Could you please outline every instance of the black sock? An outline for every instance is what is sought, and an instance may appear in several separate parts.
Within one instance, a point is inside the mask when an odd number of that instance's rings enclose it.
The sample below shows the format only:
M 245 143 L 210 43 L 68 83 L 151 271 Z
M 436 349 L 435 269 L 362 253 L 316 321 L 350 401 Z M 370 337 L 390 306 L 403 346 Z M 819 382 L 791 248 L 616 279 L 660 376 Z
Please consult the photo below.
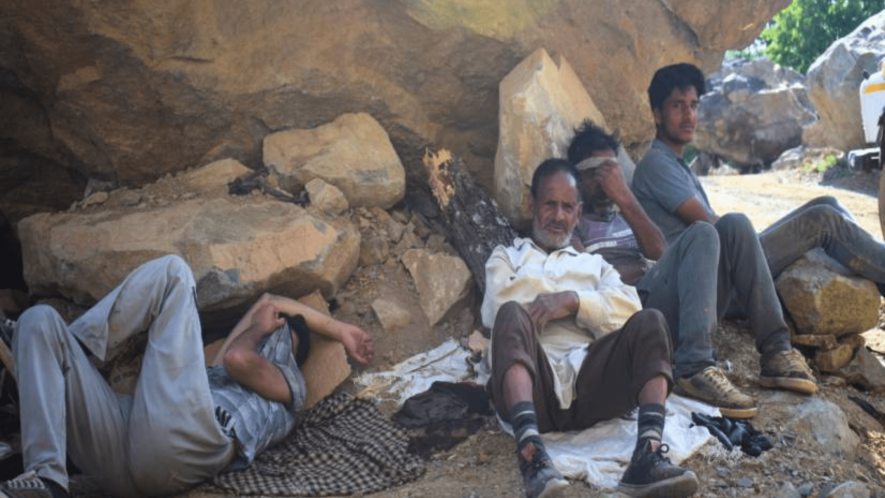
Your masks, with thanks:
M 513 429 L 517 447 L 517 452 L 526 460 L 531 460 L 535 451 L 544 449 L 543 445 L 537 425 L 537 418 L 533 402 L 529 401 L 517 402 L 511 409 L 509 419 L 509 421 Z M 529 444 L 534 444 L 534 448 L 524 452 Z
M 638 424 L 637 443 L 635 451 L 639 451 L 644 448 L 649 441 L 661 442 L 665 419 L 666 411 L 665 407 L 660 404 L 647 404 L 639 406 Z

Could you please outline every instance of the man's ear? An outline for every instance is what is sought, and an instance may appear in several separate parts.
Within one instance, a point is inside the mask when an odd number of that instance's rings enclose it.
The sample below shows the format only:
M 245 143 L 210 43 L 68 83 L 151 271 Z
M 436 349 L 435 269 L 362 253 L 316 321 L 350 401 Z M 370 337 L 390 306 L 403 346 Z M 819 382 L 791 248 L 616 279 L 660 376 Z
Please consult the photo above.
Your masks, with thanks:
M 661 116 L 660 109 L 654 108 L 653 111 L 653 115 L 656 126 L 661 124 L 662 122 Z
M 530 195 L 528 199 L 527 206 L 530 213 L 534 214 L 534 197 Z

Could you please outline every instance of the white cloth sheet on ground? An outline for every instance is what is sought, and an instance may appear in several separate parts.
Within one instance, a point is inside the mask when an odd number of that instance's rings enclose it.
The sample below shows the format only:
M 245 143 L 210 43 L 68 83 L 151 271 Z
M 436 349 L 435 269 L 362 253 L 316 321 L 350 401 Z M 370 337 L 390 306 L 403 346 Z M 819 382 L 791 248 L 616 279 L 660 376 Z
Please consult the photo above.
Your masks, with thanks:
M 556 467 L 568 478 L 585 480 L 590 484 L 603 488 L 614 488 L 628 463 L 635 444 L 637 427 L 634 414 L 630 419 L 621 418 L 605 421 L 583 431 L 546 433 L 542 436 Z M 408 398 L 429 389 L 432 383 L 439 380 L 452 382 L 469 381 L 484 385 L 488 378 L 488 371 L 479 366 L 472 368 L 469 362 L 471 352 L 461 346 L 453 338 L 433 349 L 411 357 L 388 371 L 363 374 L 354 381 L 365 389 L 359 396 L 374 396 L 382 400 L 395 401 L 399 406 Z M 672 394 L 668 399 L 664 441 L 670 449 L 667 455 L 675 465 L 680 463 L 713 438 L 704 427 L 692 427 L 691 412 L 697 412 L 712 416 L 721 416 L 718 409 L 704 403 Z M 511 433 L 509 426 L 498 419 L 504 431 Z

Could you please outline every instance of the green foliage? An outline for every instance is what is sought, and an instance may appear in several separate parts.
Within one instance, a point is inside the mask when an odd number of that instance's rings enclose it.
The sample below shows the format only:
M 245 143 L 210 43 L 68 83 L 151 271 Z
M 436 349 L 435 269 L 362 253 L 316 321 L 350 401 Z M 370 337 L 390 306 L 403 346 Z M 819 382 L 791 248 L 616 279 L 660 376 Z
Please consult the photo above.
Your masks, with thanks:
M 822 158 L 805 163 L 803 169 L 808 172 L 814 171 L 818 173 L 822 173 L 836 166 L 847 167 L 847 164 L 844 159 L 839 159 L 835 156 L 831 154 L 828 154 Z
M 790 67 L 804 74 L 816 58 L 820 55 L 836 40 L 848 34 L 865 20 L 879 12 L 885 7 L 882 0 L 794 0 L 791 5 L 776 15 L 760 37 L 767 45 L 765 53 L 770 59 L 784 66 Z

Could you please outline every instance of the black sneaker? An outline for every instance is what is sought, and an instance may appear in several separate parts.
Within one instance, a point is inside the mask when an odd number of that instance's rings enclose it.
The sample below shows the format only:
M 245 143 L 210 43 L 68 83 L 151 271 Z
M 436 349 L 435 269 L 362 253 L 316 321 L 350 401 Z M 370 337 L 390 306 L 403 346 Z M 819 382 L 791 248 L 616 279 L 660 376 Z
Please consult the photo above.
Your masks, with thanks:
M 694 494 L 698 488 L 698 480 L 694 472 L 674 465 L 663 454 L 668 452 L 669 448 L 666 444 L 661 444 L 655 452 L 650 449 L 650 442 L 646 442 L 644 447 L 635 453 L 618 486 L 618 491 L 632 497 L 649 498 L 683 498 Z
M 0 484 L 0 497 L 5 498 L 46 498 L 67 497 L 71 496 L 65 490 L 58 485 L 42 479 L 36 475 L 35 471 L 29 471 L 13 479 Z
M 523 478 L 526 498 L 552 498 L 559 495 L 570 484 L 555 467 L 544 449 L 534 446 L 532 453 L 531 460 L 527 460 L 518 452 L 519 467 Z

